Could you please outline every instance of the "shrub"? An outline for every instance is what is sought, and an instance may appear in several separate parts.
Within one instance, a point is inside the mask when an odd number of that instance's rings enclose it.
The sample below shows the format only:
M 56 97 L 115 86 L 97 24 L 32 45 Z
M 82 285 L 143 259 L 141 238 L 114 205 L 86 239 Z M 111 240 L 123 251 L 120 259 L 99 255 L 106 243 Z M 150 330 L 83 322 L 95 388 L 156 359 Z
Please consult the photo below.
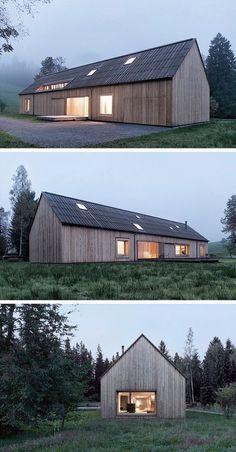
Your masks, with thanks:
M 236 383 L 233 383 L 228 386 L 223 388 L 219 389 L 216 394 L 217 401 L 219 402 L 224 413 L 227 418 L 231 417 L 233 414 L 236 408 Z

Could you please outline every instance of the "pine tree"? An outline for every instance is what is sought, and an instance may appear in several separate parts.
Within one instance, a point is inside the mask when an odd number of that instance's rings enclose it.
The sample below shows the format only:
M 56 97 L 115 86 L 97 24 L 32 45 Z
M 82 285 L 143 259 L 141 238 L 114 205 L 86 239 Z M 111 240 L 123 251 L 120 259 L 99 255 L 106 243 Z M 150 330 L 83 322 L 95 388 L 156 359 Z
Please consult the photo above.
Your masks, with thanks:
M 161 340 L 158 349 L 159 347 L 159 349 L 163 355 L 169 359 L 170 359 L 170 357 L 169 352 L 165 343 L 163 340 Z
M 224 381 L 226 385 L 228 385 L 233 382 L 232 377 L 233 379 L 233 362 L 232 357 L 233 351 L 233 347 L 231 342 L 229 338 L 226 342 L 225 350 L 224 367 Z
M 190 401 L 191 405 L 195 403 L 194 387 L 193 366 L 193 358 L 197 353 L 193 343 L 193 332 L 192 328 L 189 328 L 186 340 L 185 347 L 184 359 L 186 372 L 187 380 L 186 390 L 187 392 L 187 397 Z
M 27 258 L 29 255 L 29 234 L 37 204 L 35 200 L 35 192 L 31 191 L 31 182 L 28 178 L 27 170 L 22 165 L 16 169 L 16 173 L 13 177 L 13 185 L 10 194 L 10 198 L 12 205 L 12 211 L 13 211 L 10 230 L 10 234 L 12 243 L 16 248 L 19 256 Z
M 210 45 L 209 52 L 206 62 L 206 68 L 211 90 L 211 95 L 219 105 L 217 115 L 220 117 L 227 117 L 236 118 L 236 66 L 235 57 L 229 41 L 219 33 L 212 41 Z
M 202 397 L 202 403 L 207 404 L 212 404 L 215 400 L 215 393 L 217 389 L 223 387 L 225 384 L 224 376 L 225 378 L 224 370 L 225 354 L 223 345 L 218 337 L 214 337 L 214 338 L 210 343 L 207 351 L 204 358 L 203 365 L 203 387 L 200 392 L 205 394 L 203 399 Z
M 226 208 L 224 211 L 225 216 L 221 219 L 221 223 L 224 225 L 222 231 L 228 233 L 227 242 L 228 242 L 227 247 L 229 250 L 231 255 L 236 252 L 236 195 L 232 195 L 230 199 L 229 199 L 227 203 Z
M 98 345 L 96 354 L 95 367 L 95 393 L 97 396 L 98 400 L 100 400 L 100 379 L 103 374 L 105 370 L 103 355 L 102 350 L 100 345 Z
M 8 244 L 8 222 L 9 212 L 6 212 L 4 208 L 2 207 L 0 207 L 0 259 L 6 253 Z
M 63 57 L 58 57 L 54 58 L 50 56 L 47 56 L 41 63 L 41 67 L 39 73 L 35 76 L 35 80 L 46 75 L 63 71 L 67 69 L 68 68 L 64 65 L 65 61 Z

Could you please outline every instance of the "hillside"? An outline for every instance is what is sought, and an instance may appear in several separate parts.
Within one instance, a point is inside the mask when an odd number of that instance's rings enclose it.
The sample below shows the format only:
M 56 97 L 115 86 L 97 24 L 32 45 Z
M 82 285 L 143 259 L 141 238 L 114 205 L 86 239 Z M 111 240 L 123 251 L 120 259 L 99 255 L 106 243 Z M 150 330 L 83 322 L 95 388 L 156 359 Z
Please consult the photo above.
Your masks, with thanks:
M 0 83 L 0 98 L 7 106 L 5 110 L 5 112 L 11 113 L 15 113 L 18 112 L 19 108 L 19 101 L 18 94 L 23 88 L 22 86 L 18 86 L 7 84 Z
M 210 242 L 209 245 L 209 255 L 213 254 L 214 255 L 218 257 L 229 257 L 229 253 L 226 246 L 227 244 L 226 242 L 222 243 L 221 241 L 219 242 Z

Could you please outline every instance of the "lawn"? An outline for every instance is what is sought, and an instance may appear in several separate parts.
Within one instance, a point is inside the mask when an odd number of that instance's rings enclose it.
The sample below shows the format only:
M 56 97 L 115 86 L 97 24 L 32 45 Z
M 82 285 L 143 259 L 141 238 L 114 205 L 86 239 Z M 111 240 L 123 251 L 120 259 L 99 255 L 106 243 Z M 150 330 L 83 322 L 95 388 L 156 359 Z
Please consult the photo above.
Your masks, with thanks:
M 170 130 L 166 132 L 155 133 L 143 136 L 113 141 L 96 146 L 94 147 L 115 148 L 232 148 L 236 147 L 236 119 L 232 120 L 213 119 L 207 124 L 197 125 Z
M 170 299 L 175 300 L 219 299 L 236 300 L 236 260 L 228 260 L 218 263 L 167 263 L 163 262 L 137 263 L 118 263 L 50 265 L 40 264 L 0 262 L 0 299 L 12 300 L 16 299 L 21 300 L 73 300 L 94 299 L 99 300 L 106 299 L 111 300 L 115 299 L 120 300 Z
M 142 452 L 170 452 L 174 451 L 205 452 L 218 452 L 235 451 L 236 437 L 236 418 L 227 419 L 222 416 L 202 413 L 187 413 L 186 420 L 172 420 L 162 421 L 155 419 L 115 420 L 102 420 L 98 412 L 71 413 L 70 419 L 66 422 L 64 430 L 52 435 L 48 426 L 34 431 L 27 430 L 13 437 L 0 440 L 0 450 L 7 452 L 41 451 L 46 452 L 69 452 L 73 451 L 90 452 L 112 451 L 117 452 L 129 451 Z
M 14 137 L 11 135 L 5 132 L 0 130 L 0 148 L 30 148 L 35 147 L 35 146 L 25 142 L 18 138 Z

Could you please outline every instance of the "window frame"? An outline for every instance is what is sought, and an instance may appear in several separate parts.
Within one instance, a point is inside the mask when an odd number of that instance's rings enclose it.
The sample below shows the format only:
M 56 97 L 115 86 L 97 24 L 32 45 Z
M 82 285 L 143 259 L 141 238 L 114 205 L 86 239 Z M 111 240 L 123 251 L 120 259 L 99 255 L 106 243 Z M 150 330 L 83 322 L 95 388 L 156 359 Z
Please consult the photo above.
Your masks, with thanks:
M 128 238 L 123 238 L 117 237 L 115 241 L 115 245 L 116 259 L 129 259 L 130 257 L 130 239 Z M 127 254 L 118 254 L 118 242 L 127 242 L 128 250 Z M 124 245 L 124 250 L 125 248 L 125 243 Z
M 158 259 L 160 255 L 159 241 L 149 240 L 137 240 L 137 260 L 146 260 Z M 156 246 L 156 256 L 155 258 L 149 257 L 151 258 L 144 258 L 139 257 L 139 243 L 146 243 L 155 244 Z
M 29 113 L 31 110 L 31 99 L 32 98 L 28 97 L 24 99 L 24 111 L 25 113 Z
M 116 416 L 129 416 L 127 417 L 134 416 L 138 417 L 141 416 L 156 416 L 157 414 L 157 390 L 117 390 L 116 393 Z M 136 413 L 138 412 L 132 413 L 119 411 L 119 395 L 123 393 L 127 393 L 129 398 L 129 402 L 127 403 L 131 403 L 131 398 L 133 393 L 135 394 L 139 393 L 143 394 L 144 393 L 150 393 L 150 395 L 155 395 L 155 399 L 154 403 L 155 409 L 154 411 L 149 413 L 145 412 Z
M 205 244 L 199 244 L 199 257 L 203 258 L 206 257 L 206 249 Z M 201 254 L 201 249 L 203 249 L 203 254 Z
M 101 94 L 100 97 L 99 113 L 101 116 L 105 116 L 105 117 L 109 116 L 113 116 L 113 94 Z M 101 110 L 101 99 L 104 97 L 111 97 L 111 113 L 102 113 Z
M 190 244 L 185 244 L 181 243 L 181 244 L 176 243 L 175 246 L 175 256 L 180 257 L 186 257 L 190 256 Z M 178 247 L 185 247 L 187 250 L 186 254 L 181 254 L 183 253 L 178 254 L 176 248 Z

